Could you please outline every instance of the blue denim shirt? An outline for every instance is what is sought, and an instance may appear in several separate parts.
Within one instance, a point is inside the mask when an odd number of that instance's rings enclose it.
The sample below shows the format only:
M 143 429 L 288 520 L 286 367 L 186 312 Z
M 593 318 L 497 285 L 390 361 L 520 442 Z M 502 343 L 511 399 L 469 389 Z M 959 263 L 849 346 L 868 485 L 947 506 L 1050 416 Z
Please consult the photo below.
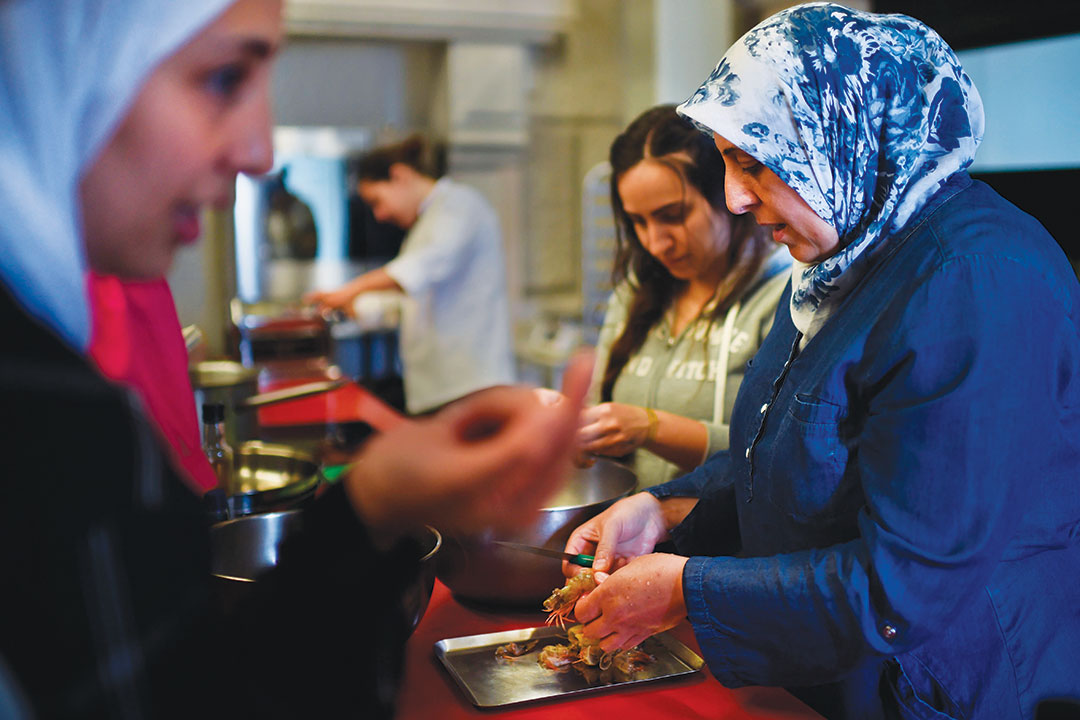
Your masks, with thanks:
M 785 685 L 829 717 L 1031 718 L 1038 699 L 1080 693 L 1080 285 L 1057 245 L 1039 224 L 963 173 L 941 190 L 901 235 L 890 239 L 872 268 L 819 333 L 800 350 L 784 297 L 773 328 L 748 369 L 733 413 L 730 452 L 717 454 L 695 472 L 651 490 L 654 494 L 699 496 L 696 509 L 671 534 L 679 553 L 691 556 L 682 575 L 689 616 L 711 670 L 724 685 Z

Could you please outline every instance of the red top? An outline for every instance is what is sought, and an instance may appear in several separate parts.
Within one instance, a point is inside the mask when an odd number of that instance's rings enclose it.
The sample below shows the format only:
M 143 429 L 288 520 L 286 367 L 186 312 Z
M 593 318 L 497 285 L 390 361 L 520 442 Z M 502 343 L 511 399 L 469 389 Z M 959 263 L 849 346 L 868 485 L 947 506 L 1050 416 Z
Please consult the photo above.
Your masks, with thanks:
M 91 272 L 88 279 L 92 316 L 92 330 L 89 354 L 105 376 L 134 390 L 171 449 L 174 463 L 191 489 L 200 494 L 216 486 L 216 478 L 202 451 L 199 423 L 188 373 L 188 356 L 172 294 L 166 280 L 128 281 Z

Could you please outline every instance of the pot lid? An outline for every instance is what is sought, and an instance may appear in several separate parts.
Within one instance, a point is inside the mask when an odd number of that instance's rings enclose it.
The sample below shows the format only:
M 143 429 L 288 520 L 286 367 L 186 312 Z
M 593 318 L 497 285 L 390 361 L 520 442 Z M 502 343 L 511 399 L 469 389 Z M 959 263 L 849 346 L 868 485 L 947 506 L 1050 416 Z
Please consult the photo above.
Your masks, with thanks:
M 247 367 L 235 361 L 220 360 L 222 361 L 205 361 L 196 363 L 189 366 L 189 376 L 194 388 L 227 387 L 257 381 L 259 371 L 255 368 Z

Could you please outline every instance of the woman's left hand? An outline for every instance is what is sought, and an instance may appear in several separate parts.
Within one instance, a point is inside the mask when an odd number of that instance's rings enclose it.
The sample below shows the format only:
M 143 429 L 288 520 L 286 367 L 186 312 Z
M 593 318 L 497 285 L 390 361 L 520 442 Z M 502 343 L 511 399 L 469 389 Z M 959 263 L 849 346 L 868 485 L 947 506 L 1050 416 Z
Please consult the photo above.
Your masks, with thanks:
M 600 455 L 619 457 L 623 456 L 642 446 L 647 441 L 649 430 L 649 417 L 644 408 L 615 402 L 607 402 L 587 408 L 582 413 L 582 426 L 578 432 L 578 443 L 583 451 Z
M 602 649 L 609 652 L 635 646 L 651 636 L 676 626 L 687 614 L 682 584 L 682 573 L 688 558 L 671 554 L 655 553 L 635 558 L 613 574 L 597 573 L 598 587 L 578 601 L 575 607 L 576 619 L 585 625 L 584 634 L 590 638 L 598 638 Z

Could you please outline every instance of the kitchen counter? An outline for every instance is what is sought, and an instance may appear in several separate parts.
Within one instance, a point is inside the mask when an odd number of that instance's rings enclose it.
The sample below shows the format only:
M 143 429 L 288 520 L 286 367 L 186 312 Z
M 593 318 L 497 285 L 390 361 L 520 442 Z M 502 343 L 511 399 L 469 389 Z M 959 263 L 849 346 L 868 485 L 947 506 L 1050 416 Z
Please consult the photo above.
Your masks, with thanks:
M 560 720 L 578 720 L 656 718 L 748 720 L 755 719 L 786 720 L 820 720 L 820 716 L 781 688 L 755 688 L 727 689 L 712 677 L 707 668 L 691 676 L 602 691 L 595 694 L 517 705 L 500 710 L 476 709 L 461 691 L 435 655 L 434 643 L 447 638 L 538 626 L 543 624 L 545 616 L 542 612 L 500 611 L 480 608 L 458 602 L 444 585 L 436 581 L 429 607 L 408 643 L 404 680 L 398 700 L 397 720 L 456 720 L 497 717 L 509 720 L 524 720 L 556 717 Z M 685 621 L 671 633 L 700 655 L 689 623 Z

